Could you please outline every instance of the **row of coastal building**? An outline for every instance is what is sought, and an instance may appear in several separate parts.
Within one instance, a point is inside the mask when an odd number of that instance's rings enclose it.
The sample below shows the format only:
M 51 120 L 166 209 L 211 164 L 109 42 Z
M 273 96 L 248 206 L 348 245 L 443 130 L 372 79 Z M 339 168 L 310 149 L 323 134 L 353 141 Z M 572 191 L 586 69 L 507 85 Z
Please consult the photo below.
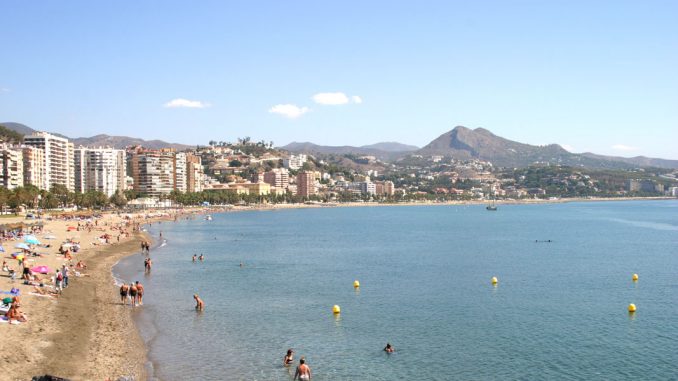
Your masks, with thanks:
M 117 192 L 131 189 L 152 196 L 169 193 L 174 190 L 183 191 L 200 191 L 202 182 L 202 165 L 199 157 L 186 153 L 178 153 L 171 149 L 153 150 L 138 148 L 126 151 L 121 149 L 76 147 L 66 138 L 43 132 L 37 132 L 24 137 L 23 144 L 17 145 L 4 144 L 0 146 L 0 185 L 10 189 L 31 185 L 43 190 L 49 190 L 55 185 L 61 185 L 73 192 L 101 191 L 110 197 Z
M 354 181 L 348 181 L 341 175 L 331 176 L 327 173 L 301 170 L 307 159 L 306 155 L 288 155 L 284 158 L 274 157 L 251 157 L 233 152 L 230 148 L 206 147 L 206 151 L 196 150 L 181 152 L 169 148 L 152 150 L 141 147 L 132 147 L 125 149 L 76 147 L 68 139 L 45 132 L 36 132 L 25 137 L 22 144 L 0 144 L 0 185 L 10 189 L 31 185 L 43 190 L 50 190 L 55 185 L 61 185 L 73 192 L 100 191 L 110 197 L 117 192 L 132 189 L 141 195 L 157 198 L 174 192 L 197 192 L 208 190 L 257 195 L 296 195 L 307 198 L 317 194 L 345 192 L 360 194 L 390 196 L 394 194 L 394 185 L 391 181 L 371 182 L 369 176 L 357 175 Z M 250 178 L 242 178 L 240 171 L 244 167 L 231 165 L 235 162 L 251 164 L 253 160 L 281 162 L 283 167 L 257 172 Z M 227 177 L 225 183 L 205 174 L 204 168 L 208 168 L 210 173 Z M 203 167 L 203 156 L 207 152 L 209 164 Z

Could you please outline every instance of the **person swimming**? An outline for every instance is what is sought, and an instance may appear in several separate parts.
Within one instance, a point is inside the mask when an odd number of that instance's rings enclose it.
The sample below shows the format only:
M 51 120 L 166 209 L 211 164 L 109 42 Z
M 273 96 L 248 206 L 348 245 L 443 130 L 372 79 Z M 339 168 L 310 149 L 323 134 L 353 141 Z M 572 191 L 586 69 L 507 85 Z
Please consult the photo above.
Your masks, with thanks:
M 393 353 L 395 351 L 394 347 L 392 347 L 390 343 L 387 343 L 384 349 L 383 350 L 388 353 Z
M 296 371 L 293 380 L 297 380 L 297 378 L 301 381 L 310 381 L 312 376 L 311 374 L 311 370 L 309 366 L 305 364 L 305 359 L 303 356 L 300 360 L 300 364 L 296 369 Z
M 197 256 L 195 253 L 192 257 L 192 262 L 194 262 L 195 264 L 197 257 Z
M 202 263 L 204 260 L 204 255 L 201 253 L 200 257 L 199 255 L 199 259 Z

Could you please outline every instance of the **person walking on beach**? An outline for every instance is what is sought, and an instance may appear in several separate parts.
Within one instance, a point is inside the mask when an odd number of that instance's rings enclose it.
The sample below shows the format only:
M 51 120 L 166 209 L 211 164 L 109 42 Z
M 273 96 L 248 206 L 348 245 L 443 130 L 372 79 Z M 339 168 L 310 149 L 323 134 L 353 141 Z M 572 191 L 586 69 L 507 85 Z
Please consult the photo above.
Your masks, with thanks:
M 194 298 L 196 302 L 196 307 L 194 308 L 198 311 L 202 311 L 204 308 L 204 303 L 200 297 L 199 298 L 198 294 L 194 294 Z
M 300 360 L 300 364 L 296 369 L 295 375 L 293 380 L 297 381 L 297 377 L 300 381 L 310 381 L 312 377 L 311 370 L 309 366 L 305 364 L 305 359 L 303 356 Z
M 129 291 L 129 286 L 124 283 L 123 283 L 120 288 L 120 291 L 121 301 L 123 305 L 126 305 L 127 303 Z
M 143 299 L 144 289 L 142 284 L 138 281 L 136 281 L 137 295 L 137 305 L 143 305 Z
M 137 298 L 138 290 L 133 282 L 130 285 L 129 292 L 131 300 L 131 305 L 134 307 L 136 307 L 137 303 Z
M 64 288 L 68 287 L 69 284 L 68 283 L 69 274 L 67 266 L 65 265 L 66 264 L 62 265 L 63 287 Z

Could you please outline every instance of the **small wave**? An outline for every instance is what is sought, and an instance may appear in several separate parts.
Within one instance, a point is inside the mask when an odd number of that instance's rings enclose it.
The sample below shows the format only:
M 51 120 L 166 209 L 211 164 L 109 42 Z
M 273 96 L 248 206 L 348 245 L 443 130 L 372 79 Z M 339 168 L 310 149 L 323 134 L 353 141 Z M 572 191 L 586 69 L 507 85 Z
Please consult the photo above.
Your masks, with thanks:
M 628 220 L 615 218 L 611 218 L 608 220 L 612 221 L 626 224 L 634 226 L 652 229 L 656 230 L 671 231 L 678 231 L 678 226 L 666 223 L 655 222 L 647 221 L 638 221 Z

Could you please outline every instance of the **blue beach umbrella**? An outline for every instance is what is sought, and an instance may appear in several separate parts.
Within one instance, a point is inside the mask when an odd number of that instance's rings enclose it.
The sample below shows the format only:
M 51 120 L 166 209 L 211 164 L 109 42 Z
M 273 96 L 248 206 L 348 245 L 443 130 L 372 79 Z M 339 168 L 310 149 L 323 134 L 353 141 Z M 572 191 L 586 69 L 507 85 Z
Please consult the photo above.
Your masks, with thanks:
M 19 243 L 15 245 L 15 248 L 24 249 L 29 250 L 30 248 L 27 244 L 23 243 Z
M 35 245 L 40 244 L 40 241 L 33 235 L 26 235 L 24 238 L 24 242 L 25 242 L 29 244 L 33 244 Z
M 0 245 L 0 252 L 5 252 L 5 251 L 4 247 Z

